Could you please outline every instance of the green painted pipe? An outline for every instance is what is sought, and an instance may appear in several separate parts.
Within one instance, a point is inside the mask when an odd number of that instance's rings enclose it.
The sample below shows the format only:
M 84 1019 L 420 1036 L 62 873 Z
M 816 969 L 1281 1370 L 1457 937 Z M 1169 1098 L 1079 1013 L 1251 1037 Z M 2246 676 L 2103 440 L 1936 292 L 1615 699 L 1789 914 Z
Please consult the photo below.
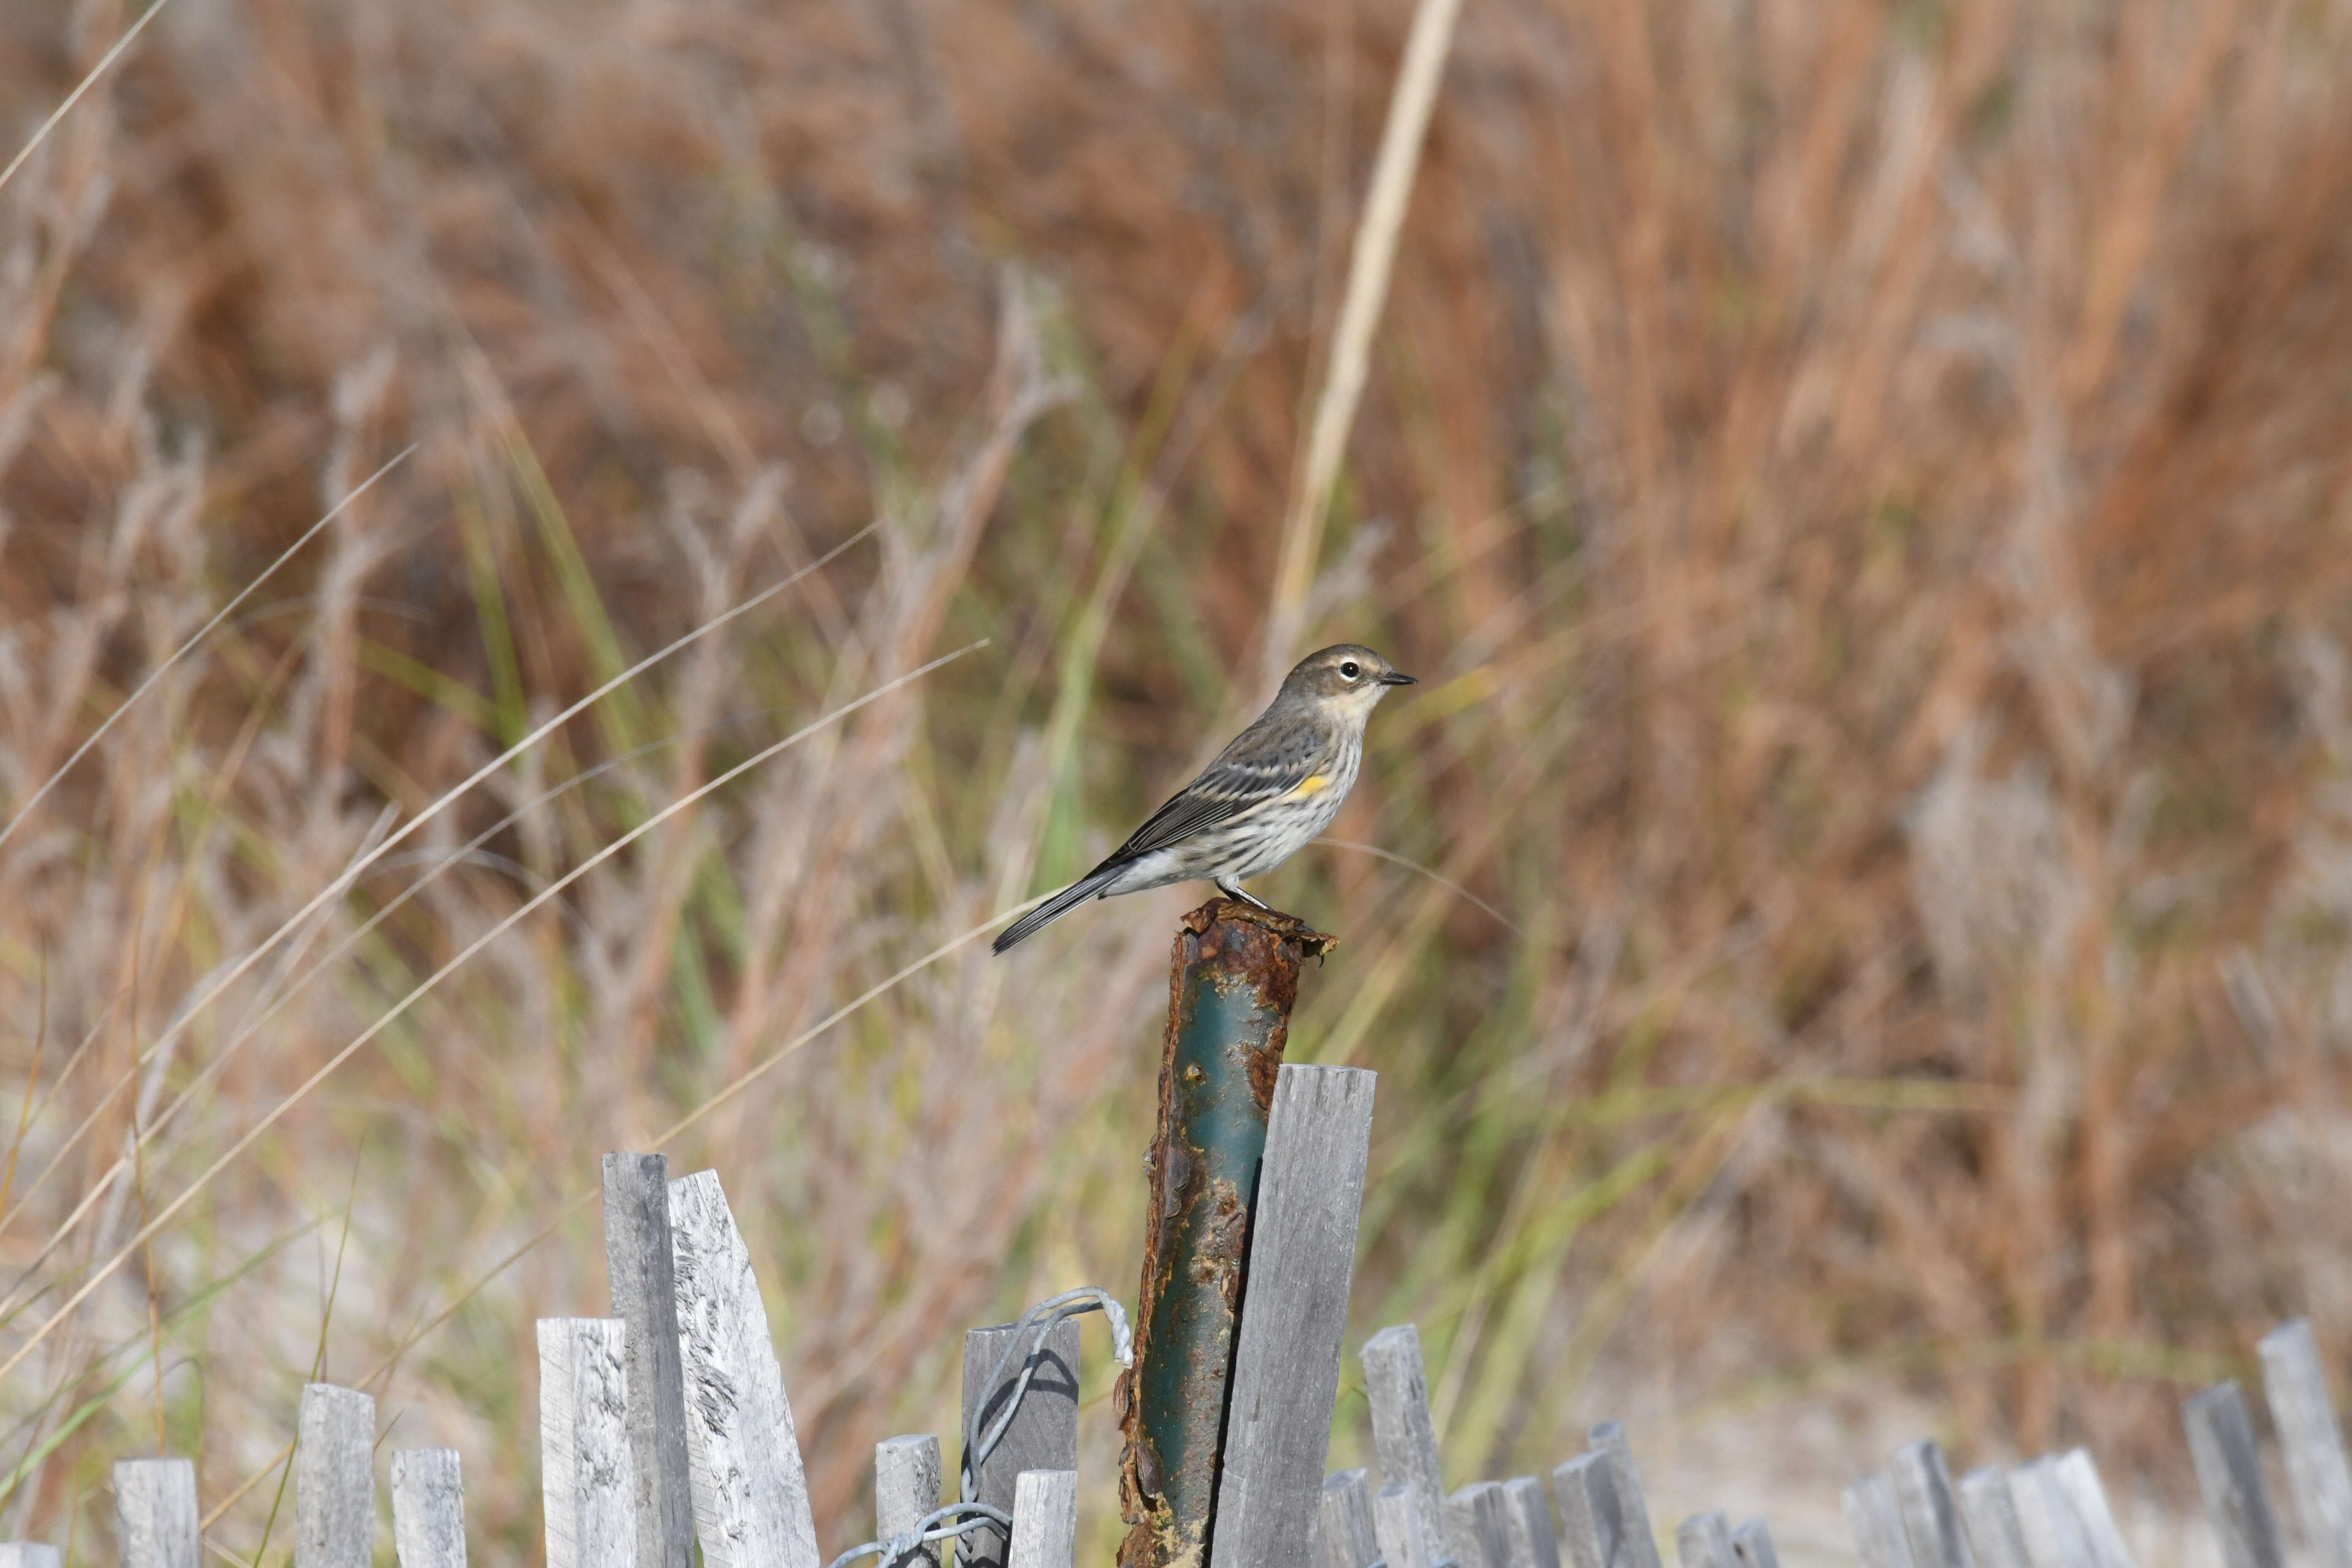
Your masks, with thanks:
M 1130 1527 L 1118 1553 L 1119 1568 L 1196 1568 L 1204 1563 L 1229 1396 L 1229 1379 L 1247 1268 L 1248 1237 L 1272 1098 L 1304 959 L 1325 956 L 1336 943 L 1291 917 L 1219 898 L 1185 916 L 1175 942 L 1156 1133 L 1149 1163 L 1150 1203 L 1133 1367 L 1120 1380 L 1116 1402 L 1127 1443 L 1121 1478 L 1122 1514 Z

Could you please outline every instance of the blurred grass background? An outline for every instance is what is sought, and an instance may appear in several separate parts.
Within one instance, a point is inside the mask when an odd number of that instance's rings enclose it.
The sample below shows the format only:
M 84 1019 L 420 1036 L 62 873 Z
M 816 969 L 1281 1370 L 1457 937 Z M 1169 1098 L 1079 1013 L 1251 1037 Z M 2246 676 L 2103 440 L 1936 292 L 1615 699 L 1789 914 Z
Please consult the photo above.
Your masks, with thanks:
M 1131 1295 L 1167 940 L 1192 888 L 1095 907 L 1003 962 L 963 945 L 797 1044 L 845 1003 L 1103 852 L 1247 711 L 1285 511 L 1408 10 L 1399 0 L 1129 6 L 1106 0 L 175 0 L 0 195 L 0 778 L 11 814 L 177 645 L 388 458 L 415 448 L 145 697 L 0 848 L 0 1109 L 20 1126 L 1 1186 L 0 1531 L 107 1550 L 106 1463 L 163 1444 L 196 1457 L 221 1555 L 284 1561 L 277 1456 L 306 1378 L 376 1373 L 393 1442 L 462 1447 L 478 1552 L 537 1561 L 532 1317 L 603 1309 L 595 1155 L 645 1143 L 761 1063 L 772 1069 L 670 1143 L 674 1169 L 719 1168 L 766 1280 L 828 1550 L 865 1538 L 871 1441 L 952 1425 L 961 1331 L 1080 1281 Z M 2125 1491 L 2189 1496 L 2172 1403 L 2282 1316 L 2310 1312 L 2338 1366 L 2352 1342 L 2352 8 L 2337 0 L 1473 0 L 1444 83 L 1311 603 L 1311 631 L 1374 643 L 1425 684 L 1382 711 L 1337 837 L 1418 860 L 1500 912 L 1361 850 L 1309 850 L 1261 889 L 1343 940 L 1304 993 L 1291 1054 L 1383 1073 L 1352 1341 L 1393 1320 L 1421 1324 L 1451 1483 L 1556 1463 L 1592 1418 L 1624 1415 L 1673 1506 L 1820 1504 L 1882 1436 L 1929 1425 L 1963 1462 L 2088 1439 Z M 191 1005 L 397 825 L 604 679 L 847 540 L 831 564 L 581 714 L 404 843 L 202 1008 Z M 982 637 L 987 645 L 830 724 L 643 837 L 513 925 L 207 1178 L 206 1170 L 414 984 L 618 836 L 790 731 Z M 16 146 L 136 16 L 117 0 L 0 9 L 0 118 Z M 1110 1540 L 1108 1382 L 1089 1330 L 1087 1531 Z M 72 1299 L 167 1204 L 194 1194 L 115 1273 Z M 1334 1465 L 1364 1447 L 1360 1398 L 1342 1394 Z

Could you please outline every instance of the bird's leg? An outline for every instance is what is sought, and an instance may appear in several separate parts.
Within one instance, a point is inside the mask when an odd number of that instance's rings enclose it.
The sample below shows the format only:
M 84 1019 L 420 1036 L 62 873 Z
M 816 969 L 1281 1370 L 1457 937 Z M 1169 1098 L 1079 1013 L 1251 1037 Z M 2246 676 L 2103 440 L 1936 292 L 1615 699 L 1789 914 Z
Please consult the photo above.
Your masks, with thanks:
M 1271 912 L 1271 906 L 1243 889 L 1234 879 L 1223 877 L 1213 878 L 1213 883 L 1225 897 L 1249 905 L 1255 908 Z

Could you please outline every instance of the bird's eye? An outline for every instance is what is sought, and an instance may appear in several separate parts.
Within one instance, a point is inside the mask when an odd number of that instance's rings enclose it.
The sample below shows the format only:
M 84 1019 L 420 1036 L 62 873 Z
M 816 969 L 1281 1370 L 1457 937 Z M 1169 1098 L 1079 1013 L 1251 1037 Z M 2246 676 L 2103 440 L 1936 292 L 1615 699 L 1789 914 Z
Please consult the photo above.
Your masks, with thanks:
M 1357 662 L 1351 660 L 1340 664 L 1340 672 L 1345 679 L 1352 680 L 1360 675 L 1360 668 Z

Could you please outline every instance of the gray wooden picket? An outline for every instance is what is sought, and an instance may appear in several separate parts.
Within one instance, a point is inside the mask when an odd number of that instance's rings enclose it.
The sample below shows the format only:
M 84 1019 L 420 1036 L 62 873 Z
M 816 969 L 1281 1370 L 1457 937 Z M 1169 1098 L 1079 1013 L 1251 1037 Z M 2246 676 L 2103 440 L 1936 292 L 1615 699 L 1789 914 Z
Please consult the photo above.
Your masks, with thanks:
M 876 1445 L 876 1537 L 885 1542 L 914 1530 L 923 1518 L 939 1508 L 942 1483 L 941 1447 L 936 1435 L 924 1434 L 896 1436 Z M 879 1568 L 939 1568 L 942 1559 L 940 1542 L 924 1542 L 910 1555 L 895 1560 L 885 1558 Z
M 459 1453 L 451 1447 L 395 1450 L 390 1465 L 394 1546 L 399 1568 L 466 1568 L 467 1554 L 463 1510 L 462 1469 Z
M 2086 1529 L 2057 1472 L 2057 1458 L 2046 1456 L 2012 1468 L 2009 1477 L 2011 1495 L 2030 1568 L 2098 1568 Z
M 201 1568 L 202 1550 L 194 1462 L 184 1458 L 163 1458 L 119 1461 L 111 1468 L 116 1496 L 117 1536 L 122 1568 Z
M 2310 1322 L 2300 1318 L 2279 1327 L 2259 1342 L 2266 1397 L 2280 1438 L 2288 1482 L 2306 1543 L 2321 1568 L 2352 1568 L 2352 1473 L 2325 1370 Z
M 1680 1568 L 1738 1568 L 1727 1517 L 1721 1510 L 1708 1510 L 1685 1519 L 1676 1528 L 1676 1549 Z
M 1239 1323 L 1211 1548 L 1213 1568 L 1292 1568 L 1305 1558 L 1314 1522 L 1337 1390 L 1375 1098 L 1376 1074 L 1355 1068 L 1285 1065 L 1276 1073 L 1251 1230 L 1249 1279 Z
M 2073 1504 L 2090 1549 L 2093 1568 L 2135 1568 L 2117 1526 L 2095 1463 L 2086 1449 L 2076 1447 L 2058 1456 L 2053 1468 L 2057 1482 Z
M 1905 1530 L 1892 1481 L 1884 1472 L 1874 1472 L 1850 1484 L 1842 1493 L 1842 1505 L 1848 1530 L 1864 1568 L 1917 1568 Z
M 1780 1568 L 1776 1547 L 1765 1521 L 1759 1516 L 1742 1521 L 1733 1531 L 1732 1543 L 1738 1568 Z
M 618 1319 L 541 1319 L 537 1325 L 546 1568 L 633 1568 L 638 1549 L 635 1481 L 632 1472 L 627 1412 L 625 1325 Z
M 1506 1518 L 1507 1501 L 1499 1483 L 1489 1480 L 1471 1483 L 1457 1490 L 1447 1499 L 1447 1537 L 1454 1554 L 1462 1568 L 1506 1568 L 1509 1549 L 1508 1528 Z
M 751 1259 L 715 1172 L 702 1171 L 671 1182 L 668 1191 L 691 1486 L 698 1532 L 708 1568 L 821 1568 L 801 1451 Z
M 1532 1476 L 1514 1478 L 1504 1483 L 1510 1551 L 1507 1561 L 1511 1568 L 1562 1568 L 1549 1498 L 1542 1479 Z
M 1439 1555 L 1428 1540 L 1422 1510 L 1410 1487 L 1400 1481 L 1386 1481 L 1373 1498 L 1373 1506 L 1376 1535 L 1383 1562 L 1391 1568 L 1401 1564 L 1427 1563 Z
M 1966 1474 L 1956 1487 L 1961 1524 L 1978 1568 L 2036 1568 L 2028 1552 L 2008 1478 L 1998 1466 L 1985 1466 Z
M 2226 1381 L 2188 1397 L 2179 1409 L 2200 1491 L 2228 1568 L 2284 1568 L 2282 1542 L 2264 1489 L 2250 1415 L 2238 1384 Z
M 1638 1473 L 1624 1430 L 1619 1422 L 1604 1422 L 1591 1428 L 1588 1437 L 1593 1450 L 1604 1458 L 1613 1505 L 1619 1551 L 1625 1568 L 1663 1568 Z
M 1077 1460 L 1077 1404 L 1080 1336 L 1077 1321 L 1066 1319 L 1045 1332 L 1034 1355 L 1036 1370 L 1009 1426 L 979 1469 L 975 1501 L 1012 1513 L 1016 1498 L 1019 1476 L 1025 1471 L 1076 1470 Z M 1013 1339 L 1016 1325 L 1002 1325 L 966 1332 L 962 1374 L 963 1431 L 982 1430 L 997 1420 L 1018 1387 L 1025 1358 L 1015 1356 L 996 1385 L 986 1381 Z M 958 1562 L 972 1568 L 1004 1568 L 1009 1542 L 994 1526 L 983 1524 L 965 1536 Z M 1040 1342 L 1034 1330 L 1025 1338 L 1032 1345 Z
M 1368 1470 L 1360 1468 L 1333 1473 L 1326 1478 L 1318 1496 L 1318 1517 L 1313 1561 L 1316 1568 L 1370 1568 L 1381 1556 Z
M 1016 1478 L 1012 1537 L 1006 1561 L 1008 1568 L 1075 1568 L 1077 1476 L 1074 1469 L 1034 1470 L 1022 1471 Z
M 1630 1568 L 1630 1554 L 1621 1543 L 1617 1504 L 1607 1453 L 1588 1450 L 1556 1468 L 1551 1478 L 1554 1499 L 1561 1522 L 1560 1542 L 1575 1568 Z
M 302 1388 L 298 1415 L 298 1440 L 293 1459 L 296 1510 L 294 1568 L 371 1568 L 375 1519 L 373 1471 L 376 1407 L 374 1397 L 363 1392 L 329 1384 L 310 1383 Z
M 1381 1540 L 1391 1568 L 1428 1568 L 1437 1555 L 1460 1550 L 1449 1538 L 1436 1439 L 1430 1415 L 1424 1367 L 1416 1326 L 1404 1324 L 1387 1327 L 1368 1339 L 1360 1352 L 1376 1451 L 1384 1485 L 1401 1485 L 1405 1489 L 1416 1522 L 1410 1556 L 1398 1557 L 1385 1531 Z
M 0 1568 L 61 1568 L 62 1556 L 61 1548 L 44 1542 L 0 1542 Z
M 607 1276 L 612 1313 L 626 1325 L 628 1422 L 640 1568 L 691 1568 L 695 1524 L 685 1415 L 673 1245 L 669 1213 L 667 1159 L 661 1154 L 614 1152 L 604 1154 L 602 1169 Z
M 1962 1531 L 1948 1466 L 1939 1447 L 1930 1439 L 1920 1439 L 1896 1449 L 1886 1470 L 1913 1560 L 1918 1568 L 1973 1568 Z

